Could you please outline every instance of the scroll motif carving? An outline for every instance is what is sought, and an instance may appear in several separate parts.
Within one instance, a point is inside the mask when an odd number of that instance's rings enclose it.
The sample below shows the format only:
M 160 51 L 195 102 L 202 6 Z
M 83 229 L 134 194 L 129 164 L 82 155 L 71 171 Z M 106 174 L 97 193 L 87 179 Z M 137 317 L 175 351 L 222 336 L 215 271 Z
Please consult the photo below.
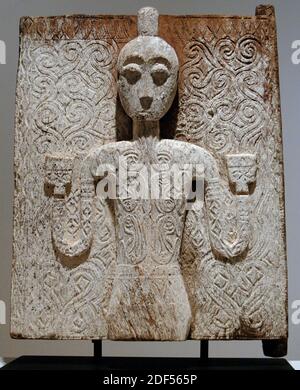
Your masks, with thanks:
M 182 107 L 177 136 L 211 145 L 210 150 L 219 154 L 231 153 L 236 150 L 238 146 L 247 147 L 255 144 L 261 135 L 265 119 L 264 109 L 265 105 L 261 79 L 265 64 L 263 60 L 261 43 L 255 35 L 247 34 L 236 41 L 227 37 L 215 38 L 210 44 L 200 38 L 188 44 L 185 48 L 186 62 L 181 73 L 184 81 L 180 103 Z
M 210 218 L 212 230 L 195 223 L 205 217 L 204 211 L 196 205 L 187 216 L 182 244 L 181 261 L 192 304 L 195 321 L 192 326 L 192 338 L 209 337 L 239 338 L 254 337 L 269 337 L 280 328 L 284 331 L 284 298 L 281 293 L 285 278 L 280 279 L 280 289 L 270 289 L 270 274 L 279 266 L 284 268 L 284 250 L 274 248 L 274 242 L 284 242 L 284 233 L 271 203 L 280 209 L 277 189 L 270 178 L 276 176 L 283 156 L 272 145 L 278 141 L 281 130 L 278 120 L 279 111 L 273 107 L 279 102 L 276 80 L 277 67 L 274 52 L 274 22 L 264 17 L 253 21 L 231 20 L 216 27 L 215 21 L 208 19 L 198 24 L 192 41 L 185 45 L 181 78 L 179 121 L 176 138 L 190 141 L 210 151 L 217 159 L 222 179 L 228 175 L 232 190 L 239 195 L 233 199 L 223 180 L 218 184 L 223 190 L 216 189 Z M 242 254 L 234 263 L 223 261 L 229 254 L 224 248 L 222 242 L 240 244 L 233 249 Z M 276 301 L 281 302 L 280 327 L 268 319 L 278 308 Z M 253 214 L 249 214 L 247 194 L 255 189 L 251 196 L 253 204 Z M 217 219 L 216 209 L 223 204 L 223 220 Z M 206 244 L 216 237 L 215 251 Z M 272 218 L 273 224 L 263 223 Z M 254 226 L 249 236 L 249 225 Z M 236 226 L 232 231 L 225 226 Z M 206 200 L 209 209 L 209 195 Z M 254 159 L 259 167 L 257 171 Z M 211 190 L 207 187 L 208 196 Z
M 93 221 L 91 225 L 90 215 L 85 214 L 86 226 L 81 232 L 81 209 L 80 162 L 89 148 L 116 139 L 116 108 L 115 61 L 123 40 L 132 33 L 127 27 L 132 25 L 129 19 L 114 21 L 122 35 L 108 38 L 102 30 L 94 30 L 93 24 L 86 20 L 91 29 L 91 35 L 87 39 L 83 30 L 84 18 L 74 30 L 76 35 L 71 34 L 71 28 L 65 30 L 63 19 L 74 27 L 77 23 L 74 17 L 60 19 L 42 18 L 27 18 L 21 20 L 21 43 L 17 90 L 17 106 L 15 168 L 16 172 L 15 217 L 15 245 L 13 298 L 12 333 L 14 337 L 63 338 L 87 338 L 95 334 L 99 337 L 106 337 L 107 330 L 104 314 L 108 307 L 115 262 L 115 234 L 112 209 L 98 198 L 93 197 Z M 93 246 L 89 243 L 89 228 L 93 223 L 101 233 L 93 237 Z M 45 169 L 45 155 L 58 163 L 54 177 L 53 165 Z M 83 321 L 87 314 L 90 319 L 90 325 Z M 73 254 L 84 252 L 74 259 Z M 50 187 L 44 189 L 45 181 Z M 71 155 L 72 162 L 65 157 Z
M 52 150 L 52 146 L 59 143 L 69 149 L 80 153 L 91 147 L 95 137 L 101 140 L 112 140 L 115 136 L 115 104 L 113 100 L 116 93 L 112 71 L 117 51 L 116 42 L 91 41 L 83 45 L 78 41 L 62 41 L 58 43 L 53 43 L 50 49 L 48 44 L 40 45 L 32 43 L 30 55 L 33 59 L 29 75 L 32 88 L 33 101 L 36 103 L 32 105 L 29 119 L 35 135 L 34 140 L 39 153 L 58 151 Z

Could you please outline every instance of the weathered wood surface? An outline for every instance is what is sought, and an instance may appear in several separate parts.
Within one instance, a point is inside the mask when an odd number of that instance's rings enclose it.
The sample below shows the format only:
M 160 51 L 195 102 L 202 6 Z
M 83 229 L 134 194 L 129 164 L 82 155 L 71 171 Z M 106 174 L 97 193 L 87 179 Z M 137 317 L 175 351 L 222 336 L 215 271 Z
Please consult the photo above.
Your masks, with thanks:
M 196 204 L 185 216 L 180 259 L 180 269 L 188 299 L 180 301 L 182 286 L 174 282 L 174 291 L 161 302 L 161 311 L 169 312 L 168 299 L 174 299 L 174 294 L 179 293 L 177 304 L 183 307 L 181 320 L 190 322 L 189 331 L 173 339 L 285 339 L 287 335 L 287 296 L 283 164 L 275 19 L 272 7 L 262 7 L 254 17 L 192 16 L 159 16 L 159 35 L 175 48 L 179 61 L 178 93 L 171 108 L 161 121 L 161 135 L 175 138 L 206 150 L 215 159 L 220 175 L 219 189 L 208 187 L 211 211 Z M 53 242 L 52 221 L 53 195 L 51 191 L 51 163 L 49 181 L 45 180 L 45 160 L 47 155 L 71 157 L 73 166 L 68 170 L 65 164 L 60 171 L 72 184 L 64 206 L 69 216 L 61 227 L 68 240 L 78 236 L 81 229 L 80 190 L 79 173 L 82 161 L 92 148 L 120 140 L 129 140 L 132 135 L 131 123 L 117 96 L 117 58 L 124 45 L 137 36 L 136 16 L 70 16 L 63 17 L 22 18 L 20 28 L 20 58 L 18 71 L 15 146 L 14 250 L 12 283 L 12 311 L 11 334 L 16 338 L 91 339 L 106 338 L 109 332 L 107 319 L 116 269 L 118 243 L 115 224 L 110 205 L 96 197 L 94 207 L 94 234 L 89 250 L 70 260 L 61 254 Z M 227 165 L 229 155 L 251 155 L 256 157 L 257 168 L 254 191 L 249 195 L 252 206 L 250 216 L 251 236 L 242 254 L 227 253 L 220 243 L 216 251 L 211 244 L 211 235 L 223 242 L 234 242 L 240 234 L 238 197 L 232 195 Z M 214 220 L 209 229 L 208 214 L 223 208 L 222 219 Z M 162 332 L 143 334 L 138 339 L 167 339 Z M 144 316 L 137 313 L 132 319 L 137 322 Z M 214 190 L 218 194 L 214 202 Z M 158 260 L 163 254 L 157 253 Z

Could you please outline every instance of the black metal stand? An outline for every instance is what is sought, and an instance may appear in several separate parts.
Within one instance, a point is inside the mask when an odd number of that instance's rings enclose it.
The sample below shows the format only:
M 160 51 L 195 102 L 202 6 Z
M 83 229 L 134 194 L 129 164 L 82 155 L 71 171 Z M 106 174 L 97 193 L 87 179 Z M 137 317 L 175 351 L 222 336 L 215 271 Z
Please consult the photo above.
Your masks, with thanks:
M 200 343 L 200 357 L 201 361 L 206 361 L 208 360 L 209 350 L 209 341 L 207 340 L 201 340 Z M 102 340 L 92 340 L 94 349 L 93 356 L 96 358 L 101 358 L 103 357 L 102 350 Z
M 200 357 L 201 361 L 208 361 L 209 349 L 209 341 L 207 340 L 201 340 L 200 343 Z
M 79 357 L 67 356 L 21 356 L 0 369 L 0 373 L 4 371 L 59 371 L 88 372 L 93 371 L 97 373 L 102 373 L 109 376 L 113 372 L 117 375 L 125 371 L 143 373 L 147 372 L 152 374 L 164 372 L 167 370 L 176 372 L 176 374 L 183 373 L 194 373 L 206 371 L 251 370 L 268 371 L 272 370 L 281 371 L 293 371 L 293 369 L 285 359 L 261 358 L 211 358 L 204 360 L 197 358 L 185 358 L 175 357 L 171 358 L 147 357 L 108 357 L 96 358 L 92 356 L 83 356 Z
M 99 381 L 99 375 L 111 375 L 112 371 L 116 375 L 123 375 L 124 371 L 135 373 L 139 375 L 150 373 L 163 373 L 167 370 L 178 373 L 192 373 L 198 375 L 199 371 L 226 371 L 230 370 L 289 371 L 294 370 L 285 359 L 270 359 L 266 358 L 258 359 L 250 359 L 208 358 L 209 352 L 209 340 L 202 340 L 200 343 L 200 356 L 197 358 L 185 358 L 175 357 L 171 358 L 151 357 L 102 357 L 102 340 L 93 340 L 94 351 L 93 356 L 88 357 L 52 356 L 23 356 L 15 360 L 3 367 L 0 371 L 30 371 L 34 372 L 39 371 L 79 372 L 95 372 Z
M 93 340 L 92 343 L 93 341 L 94 349 L 94 357 L 97 358 L 101 358 L 103 357 L 102 352 L 102 340 Z

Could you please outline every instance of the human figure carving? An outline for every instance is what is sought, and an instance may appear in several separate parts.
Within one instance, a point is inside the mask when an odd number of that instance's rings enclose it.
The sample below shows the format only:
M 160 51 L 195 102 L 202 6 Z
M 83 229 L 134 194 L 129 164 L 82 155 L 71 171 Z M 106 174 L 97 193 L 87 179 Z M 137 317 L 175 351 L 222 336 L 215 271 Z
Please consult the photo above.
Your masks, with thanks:
M 157 171 L 169 169 L 174 165 L 188 164 L 202 166 L 205 185 L 204 198 L 211 246 L 216 255 L 233 261 L 244 253 L 248 248 L 251 230 L 250 222 L 249 185 L 255 182 L 256 170 L 255 156 L 249 154 L 228 156 L 228 171 L 230 183 L 235 186 L 238 221 L 233 240 L 226 239 L 221 232 L 225 229 L 222 217 L 222 187 L 216 160 L 209 152 L 198 146 L 175 140 L 160 139 L 159 121 L 168 111 L 176 94 L 179 64 L 175 50 L 165 41 L 158 36 L 158 12 L 151 8 L 143 8 L 138 15 L 139 36 L 124 46 L 120 53 L 117 66 L 119 75 L 118 84 L 120 100 L 127 114 L 133 121 L 133 140 L 116 142 L 91 150 L 81 164 L 80 184 L 81 188 L 81 234 L 72 241 L 65 237 L 63 221 L 66 217 L 67 186 L 72 184 L 72 169 L 70 160 L 63 157 L 49 156 L 46 161 L 46 182 L 54 186 L 53 199 L 52 234 L 55 247 L 64 256 L 71 259 L 88 251 L 96 233 L 93 223 L 93 203 L 96 196 L 94 183 L 104 177 L 104 166 L 111 167 L 114 174 L 120 170 L 119 162 L 121 158 L 125 161 L 133 179 L 139 174 L 139 167 L 144 167 L 148 173 L 155 164 Z M 116 198 L 114 204 L 117 247 L 117 265 L 107 320 L 108 324 L 108 338 L 127 340 L 184 340 L 189 336 L 192 312 L 179 264 L 181 241 L 185 221 L 187 197 L 183 192 L 181 197 L 170 197 L 158 199 L 131 197 L 129 192 L 128 196 Z M 190 175 L 190 184 L 199 177 Z

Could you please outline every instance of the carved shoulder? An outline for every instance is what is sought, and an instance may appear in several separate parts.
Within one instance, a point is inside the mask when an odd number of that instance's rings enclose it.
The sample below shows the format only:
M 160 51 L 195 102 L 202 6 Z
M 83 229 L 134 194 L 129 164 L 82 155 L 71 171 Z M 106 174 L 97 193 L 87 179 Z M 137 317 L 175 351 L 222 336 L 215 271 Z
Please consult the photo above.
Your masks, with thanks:
M 183 164 L 181 163 L 187 164 L 202 165 L 206 180 L 207 179 L 211 179 L 219 176 L 218 170 L 217 163 L 215 159 L 208 151 L 203 148 L 199 146 L 188 143 L 183 141 L 173 140 L 164 140 L 160 142 L 164 145 L 162 146 L 174 151 L 173 152 L 173 159 L 174 163 Z
M 105 167 L 105 170 L 115 170 L 118 165 L 118 159 L 127 149 L 131 147 L 132 143 L 128 141 L 122 141 L 108 144 L 95 148 L 91 150 L 85 159 L 84 166 L 89 167 L 90 171 L 94 177 L 101 176 L 99 173 L 101 170 L 101 173 Z

